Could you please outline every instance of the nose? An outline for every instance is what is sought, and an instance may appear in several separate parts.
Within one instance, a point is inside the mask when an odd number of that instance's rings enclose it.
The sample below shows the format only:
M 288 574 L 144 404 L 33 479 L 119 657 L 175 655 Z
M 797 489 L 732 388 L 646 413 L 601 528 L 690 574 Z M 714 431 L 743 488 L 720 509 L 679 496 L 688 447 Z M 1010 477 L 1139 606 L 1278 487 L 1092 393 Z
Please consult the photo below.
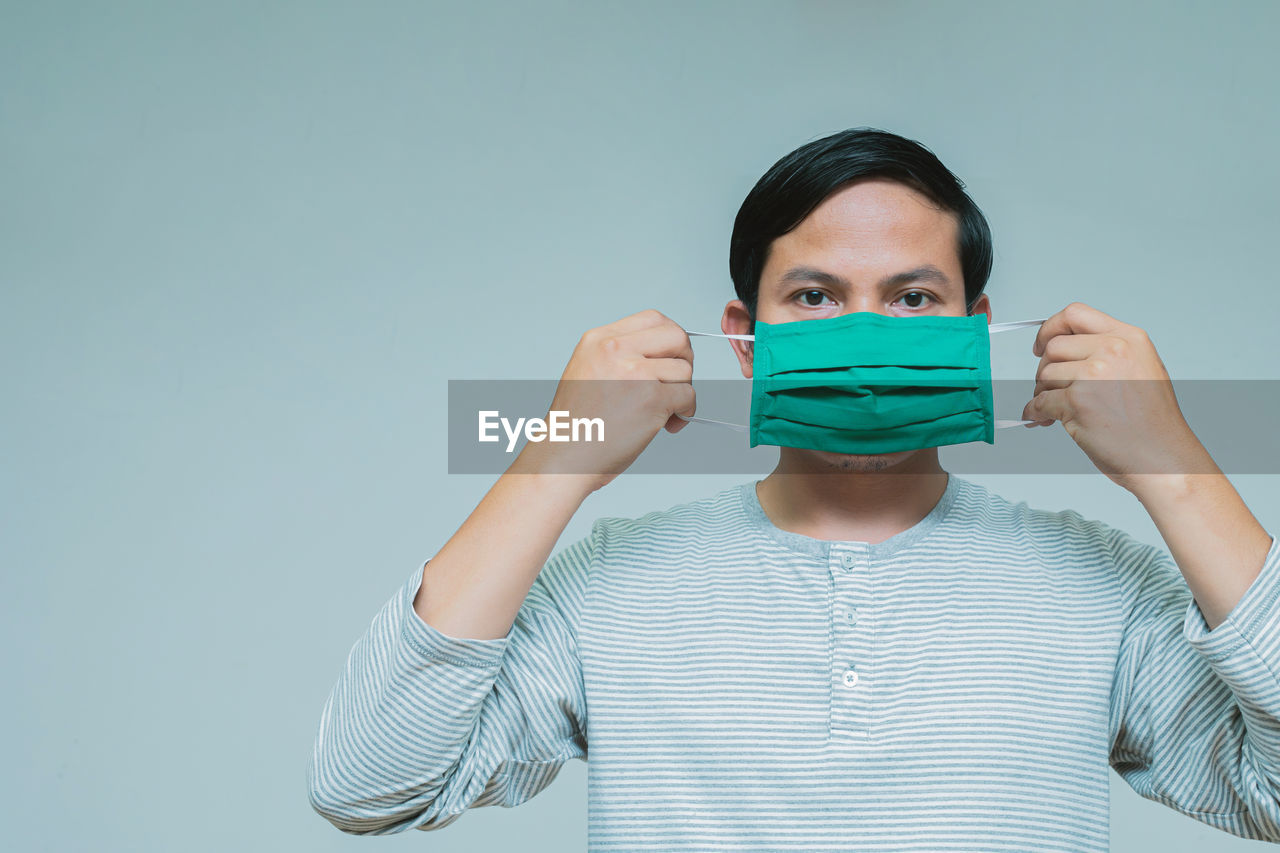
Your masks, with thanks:
M 887 307 L 874 295 L 855 295 L 849 299 L 846 305 L 846 309 L 845 314 L 859 312 L 870 312 L 888 315 Z

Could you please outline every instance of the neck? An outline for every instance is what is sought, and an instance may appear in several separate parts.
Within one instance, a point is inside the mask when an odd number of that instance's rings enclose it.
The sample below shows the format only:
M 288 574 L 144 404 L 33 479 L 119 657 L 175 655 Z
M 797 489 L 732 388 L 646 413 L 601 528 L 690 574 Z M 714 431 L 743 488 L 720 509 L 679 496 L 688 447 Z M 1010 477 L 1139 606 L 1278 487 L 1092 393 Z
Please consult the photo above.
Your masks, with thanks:
M 877 457 L 851 457 L 782 448 L 777 469 L 757 485 L 757 497 L 770 520 L 781 529 L 821 539 L 862 541 L 879 543 L 914 526 L 930 512 L 944 494 L 950 475 L 939 466 L 936 448 Z

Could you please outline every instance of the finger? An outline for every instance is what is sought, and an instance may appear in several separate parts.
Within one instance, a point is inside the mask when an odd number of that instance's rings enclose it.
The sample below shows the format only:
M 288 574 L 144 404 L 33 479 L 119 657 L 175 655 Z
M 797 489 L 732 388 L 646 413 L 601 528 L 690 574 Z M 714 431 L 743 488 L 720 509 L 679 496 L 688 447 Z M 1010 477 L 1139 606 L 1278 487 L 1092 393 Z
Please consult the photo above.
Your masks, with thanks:
M 1113 336 L 1102 334 L 1065 334 L 1050 338 L 1042 348 L 1041 358 L 1050 362 L 1085 361 L 1102 350 L 1105 342 Z
M 1060 311 L 1051 316 L 1041 325 L 1033 342 L 1032 353 L 1038 357 L 1042 355 L 1047 341 L 1059 335 L 1100 334 L 1116 331 L 1120 327 L 1126 325 L 1117 319 L 1081 302 L 1073 302 Z
M 696 412 L 696 397 L 693 385 L 686 383 L 670 383 L 663 386 L 663 398 L 670 413 L 692 418 Z
M 1043 362 L 1037 371 L 1033 394 L 1037 394 L 1043 391 L 1064 388 L 1085 374 L 1084 362 L 1076 362 Z
M 691 382 L 693 377 L 693 365 L 688 361 L 681 358 L 650 358 L 645 360 L 645 365 L 654 377 L 663 382 Z
M 682 358 L 692 363 L 693 351 L 688 335 L 678 324 L 670 323 L 638 330 L 621 336 L 618 340 L 624 349 L 648 358 Z
M 670 319 L 655 309 L 647 309 L 622 318 L 601 328 L 601 330 L 614 335 L 622 335 L 667 323 L 674 323 Z
M 1066 391 L 1061 388 L 1039 392 L 1024 407 L 1022 419 L 1050 423 L 1055 420 L 1062 420 L 1068 415 L 1066 396 Z

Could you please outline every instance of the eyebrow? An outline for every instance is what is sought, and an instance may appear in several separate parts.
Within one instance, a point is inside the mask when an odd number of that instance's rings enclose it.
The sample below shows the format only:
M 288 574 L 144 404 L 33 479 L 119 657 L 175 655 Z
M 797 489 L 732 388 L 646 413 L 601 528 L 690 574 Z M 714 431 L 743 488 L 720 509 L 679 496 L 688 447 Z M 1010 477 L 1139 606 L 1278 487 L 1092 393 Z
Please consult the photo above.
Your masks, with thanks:
M 805 266 L 797 266 L 788 270 L 779 280 L 780 284 L 796 282 L 813 282 L 851 289 L 851 284 L 842 277 L 816 268 Z M 933 265 L 925 265 L 911 270 L 897 273 L 882 279 L 879 284 L 883 289 L 907 283 L 921 281 L 930 281 L 944 285 L 949 284 L 950 280 L 943 272 Z

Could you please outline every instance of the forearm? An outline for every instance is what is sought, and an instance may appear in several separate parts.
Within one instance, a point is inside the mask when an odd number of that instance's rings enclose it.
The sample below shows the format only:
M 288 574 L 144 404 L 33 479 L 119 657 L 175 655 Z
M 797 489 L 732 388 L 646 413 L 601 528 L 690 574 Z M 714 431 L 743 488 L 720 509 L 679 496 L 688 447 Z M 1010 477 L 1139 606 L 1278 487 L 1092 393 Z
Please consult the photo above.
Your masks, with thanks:
M 496 482 L 459 529 L 425 566 L 422 585 L 414 601 L 414 610 L 423 621 L 450 637 L 494 640 L 507 635 L 532 585 L 570 519 L 593 488 L 593 478 L 577 474 L 548 473 L 551 467 L 545 456 L 526 449 Z
M 1253 515 L 1225 475 L 1219 470 L 1215 473 L 1181 474 L 1157 474 L 1134 476 L 1132 491 L 1151 516 L 1181 571 L 1210 629 L 1217 627 L 1235 606 L 1259 574 L 1270 545 L 1270 536 Z M 1181 470 L 1217 470 L 1205 451 L 1197 466 Z

